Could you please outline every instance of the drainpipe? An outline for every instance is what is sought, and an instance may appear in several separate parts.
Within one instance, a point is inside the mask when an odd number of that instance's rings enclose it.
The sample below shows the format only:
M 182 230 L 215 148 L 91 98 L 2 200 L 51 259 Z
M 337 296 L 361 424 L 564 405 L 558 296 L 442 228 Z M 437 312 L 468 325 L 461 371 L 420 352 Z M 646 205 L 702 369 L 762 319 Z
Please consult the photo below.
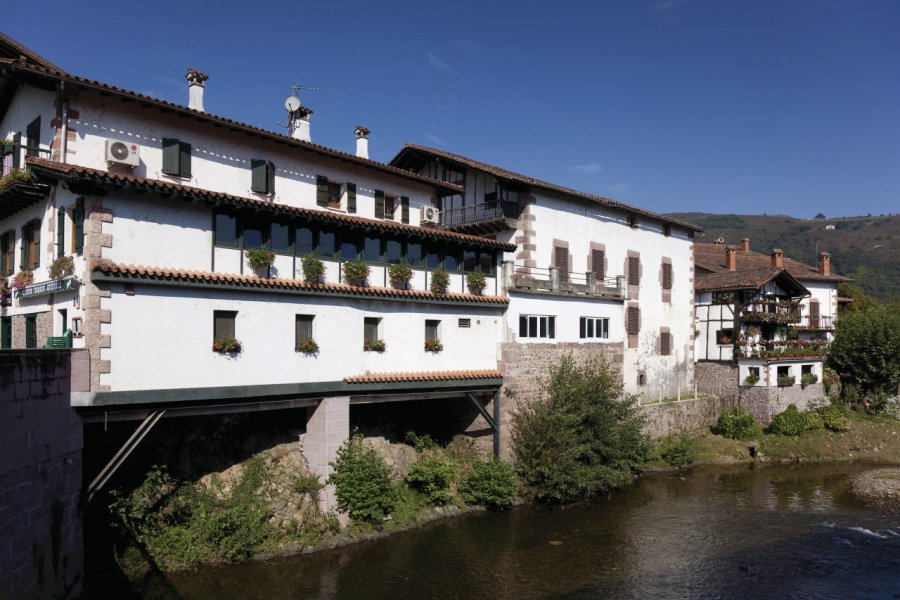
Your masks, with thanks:
M 67 101 L 63 100 L 62 104 L 61 125 L 61 153 L 60 162 L 65 164 L 67 159 Z M 62 100 L 64 97 L 64 82 L 60 82 L 59 87 L 59 92 Z

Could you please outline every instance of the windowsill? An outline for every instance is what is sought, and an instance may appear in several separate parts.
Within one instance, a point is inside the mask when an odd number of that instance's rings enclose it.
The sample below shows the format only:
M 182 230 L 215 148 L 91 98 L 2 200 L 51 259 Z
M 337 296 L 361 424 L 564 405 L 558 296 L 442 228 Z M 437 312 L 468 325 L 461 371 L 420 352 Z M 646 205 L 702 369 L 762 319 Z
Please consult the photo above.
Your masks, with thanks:
M 331 212 L 342 213 L 347 213 L 349 212 L 345 209 L 341 207 L 337 206 L 323 206 L 325 207 L 322 207 Z

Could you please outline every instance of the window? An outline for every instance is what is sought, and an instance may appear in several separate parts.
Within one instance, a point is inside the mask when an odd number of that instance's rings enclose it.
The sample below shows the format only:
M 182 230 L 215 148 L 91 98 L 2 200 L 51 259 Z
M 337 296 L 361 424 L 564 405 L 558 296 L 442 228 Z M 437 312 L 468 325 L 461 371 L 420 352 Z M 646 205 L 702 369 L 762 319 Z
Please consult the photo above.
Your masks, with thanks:
M 758 379 L 760 376 L 760 368 L 758 367 L 749 367 L 748 370 L 748 376 L 754 376 Z
M 494 275 L 495 263 L 495 253 L 490 251 L 481 251 L 479 254 L 479 268 L 481 273 L 487 275 Z
M 341 202 L 341 185 L 336 182 L 329 181 L 327 177 L 323 176 L 317 176 L 317 197 L 316 201 L 318 205 L 333 208 L 340 208 Z M 355 202 L 355 187 L 354 189 L 354 204 Z
M 591 249 L 591 261 L 592 273 L 594 274 L 595 280 L 599 283 L 603 283 L 605 276 L 605 250 L 599 249 Z
M 672 354 L 672 337 L 670 332 L 664 331 L 660 333 L 660 355 L 668 356 Z
M 383 218 L 391 220 L 394 219 L 394 214 L 397 202 L 397 198 L 393 196 L 384 196 L 384 211 Z
M 170 138 L 164 138 L 162 142 L 163 150 L 163 162 L 161 171 L 165 174 L 185 178 L 191 178 L 191 145 L 185 142 Z
M 275 165 L 272 162 L 258 159 L 251 159 L 251 191 L 263 194 L 274 194 Z
M 672 290 L 673 280 L 672 263 L 662 263 L 662 288 L 665 290 Z
M 637 384 L 638 386 L 642 386 L 646 385 L 646 374 L 642 371 L 637 374 Z
M 20 265 L 22 270 L 34 270 L 40 266 L 40 244 L 41 222 L 36 219 L 28 223 L 22 228 Z
M 446 248 L 444 256 L 444 269 L 448 271 L 458 271 L 461 265 L 459 250 L 451 247 L 450 248 Z
M 297 227 L 295 231 L 295 253 L 299 256 L 304 256 L 313 253 L 315 249 L 314 240 L 314 233 L 312 229 L 308 227 Z
M 291 250 L 290 228 L 287 224 L 277 223 L 271 223 L 270 228 L 270 250 L 277 253 L 284 254 L 290 254 Z
M 364 342 L 371 342 L 379 340 L 379 332 L 381 319 L 373 317 L 364 317 Z
M 313 339 L 313 327 L 314 315 L 296 315 L 295 324 L 295 347 L 299 346 L 301 342 L 307 341 Z
M 630 336 L 636 336 L 639 334 L 640 326 L 640 308 L 636 306 L 629 306 L 627 309 L 627 334 Z
M 728 345 L 732 344 L 733 340 L 734 330 L 730 328 L 728 329 L 721 329 L 717 331 L 716 340 L 717 338 L 717 344 L 722 345 Z
M 580 339 L 599 338 L 605 339 L 609 337 L 608 333 L 609 329 L 608 326 L 609 322 L 609 318 L 587 317 L 581 317 L 579 327 Z
M 237 220 L 235 216 L 223 213 L 216 213 L 214 219 L 214 241 L 215 245 L 219 246 L 238 247 L 238 237 Z
M 242 233 L 243 245 L 244 248 L 262 248 L 266 247 L 267 243 L 268 224 L 261 220 L 247 219 L 243 221 Z
M 347 211 L 351 213 L 355 213 L 357 209 L 356 200 L 356 184 L 349 182 L 346 184 L 347 196 Z
M 57 211 L 56 229 L 57 237 L 57 257 L 63 257 L 65 254 L 65 227 L 66 211 L 64 207 L 59 207 Z
M 14 270 L 15 230 L 10 230 L 0 235 L 0 276 L 8 276 L 12 274 Z
M 335 231 L 324 229 L 318 231 L 318 253 L 320 257 L 334 258 L 336 251 L 336 236 Z
M 387 264 L 398 264 L 402 261 L 403 253 L 403 245 L 400 241 L 394 240 L 384 240 L 384 259 Z
M 777 367 L 777 377 L 780 378 L 785 377 L 789 377 L 790 375 L 790 366 L 781 366 Z
M 27 315 L 25 318 L 25 347 L 30 349 L 33 348 L 37 348 L 36 315 Z
M 374 190 L 375 210 L 375 218 L 384 218 L 385 214 L 385 195 L 383 191 L 379 190 Z
M 463 258 L 462 263 L 463 267 L 463 271 L 467 273 L 471 273 L 476 271 L 478 264 L 478 252 L 474 250 L 464 250 L 462 256 Z
M 471 319 L 469 318 L 459 318 L 458 321 L 458 327 L 461 328 L 470 328 L 471 326 Z
M 421 243 L 415 242 L 408 242 L 406 246 L 406 259 L 408 264 L 413 267 L 419 267 L 423 265 L 424 256 L 423 255 L 423 247 Z
M 449 183 L 464 186 L 465 184 L 465 171 L 444 165 L 443 180 Z
M 364 240 L 364 257 L 366 262 L 370 262 L 377 263 L 381 262 L 381 256 L 382 252 L 381 247 L 381 239 L 378 237 L 374 237 L 366 236 Z
M 401 222 L 407 224 L 409 223 L 409 213 L 410 207 L 409 198 L 405 196 L 400 196 L 401 212 Z
M 75 206 L 73 210 L 73 252 L 76 254 L 81 254 L 83 249 L 84 239 L 84 221 L 85 217 L 84 198 L 80 197 L 76 199 Z
M 637 256 L 628 256 L 628 285 L 637 286 L 640 284 L 640 258 Z
M 439 341 L 440 339 L 439 331 L 440 325 L 440 320 L 425 320 L 425 341 Z
M 213 336 L 214 340 L 227 336 L 231 338 L 236 338 L 236 333 L 235 324 L 237 313 L 236 311 L 228 311 L 216 310 L 214 313 L 214 329 Z
M 529 315 L 520 315 L 519 324 L 519 337 L 524 338 L 540 338 L 555 339 L 555 316 Z
M 801 368 L 801 376 L 811 375 L 814 372 L 812 371 L 813 367 L 812 365 L 802 365 Z
M 7 316 L 0 318 L 0 349 L 8 349 L 12 348 L 12 317 Z
M 359 244 L 359 240 L 357 236 L 351 233 L 345 233 L 341 235 L 340 246 L 340 257 L 342 260 L 355 261 L 359 259 L 360 251 Z
M 39 152 L 40 142 L 41 120 L 40 115 L 27 125 L 26 130 L 26 156 L 38 156 Z
M 427 250 L 425 262 L 425 266 L 429 269 L 433 269 L 440 268 L 442 263 L 441 258 L 440 250 L 436 248 L 429 246 Z

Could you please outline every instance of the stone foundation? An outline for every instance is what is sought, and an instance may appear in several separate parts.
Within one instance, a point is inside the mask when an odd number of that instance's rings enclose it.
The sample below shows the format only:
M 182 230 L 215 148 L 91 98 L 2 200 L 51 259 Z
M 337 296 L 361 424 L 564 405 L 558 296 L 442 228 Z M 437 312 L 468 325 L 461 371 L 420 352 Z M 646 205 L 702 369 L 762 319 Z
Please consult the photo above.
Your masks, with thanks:
M 717 420 L 720 414 L 734 407 L 737 403 L 734 399 L 715 397 L 705 397 L 657 404 L 644 405 L 640 407 L 640 413 L 646 417 L 644 431 L 653 438 L 657 438 L 673 435 L 689 434 L 706 432 Z

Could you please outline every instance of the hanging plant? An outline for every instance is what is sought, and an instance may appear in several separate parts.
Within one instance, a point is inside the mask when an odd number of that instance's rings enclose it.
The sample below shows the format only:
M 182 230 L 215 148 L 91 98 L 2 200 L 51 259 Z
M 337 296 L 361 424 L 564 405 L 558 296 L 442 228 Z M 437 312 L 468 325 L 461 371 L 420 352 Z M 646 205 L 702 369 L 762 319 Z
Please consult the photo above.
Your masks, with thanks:
M 386 345 L 384 341 L 379 339 L 369 340 L 364 341 L 364 351 L 383 352 L 386 350 Z
M 225 354 L 233 354 L 241 352 L 241 343 L 236 339 L 228 335 L 222 335 L 214 340 L 212 348 L 214 352 Z
M 14 289 L 21 289 L 25 287 L 33 282 L 33 272 L 29 270 L 25 270 L 17 273 L 13 278 L 11 287 Z
M 443 346 L 439 339 L 433 339 L 431 340 L 425 340 L 424 344 L 424 348 L 426 352 L 438 353 L 443 350 Z
M 486 286 L 486 280 L 483 274 L 479 273 L 470 273 L 466 276 L 468 291 L 473 294 L 481 294 Z
M 301 353 L 308 355 L 314 355 L 319 353 L 319 346 L 314 340 L 310 338 L 310 339 L 301 340 L 295 347 L 295 351 Z
M 59 279 L 70 276 L 74 271 L 74 262 L 72 256 L 63 256 L 55 259 L 49 268 L 49 274 L 51 279 Z
M 435 294 L 446 294 L 449 286 L 450 277 L 448 273 L 442 269 L 435 269 L 431 272 L 430 291 Z
M 319 258 L 312 254 L 307 254 L 302 259 L 302 269 L 305 282 L 309 284 L 317 284 L 321 282 L 325 272 L 325 265 Z
M 367 279 L 369 275 L 369 267 L 364 261 L 348 261 L 343 264 L 344 279 L 348 283 L 364 283 Z
M 248 266 L 255 271 L 269 268 L 274 264 L 275 256 L 273 251 L 262 248 L 258 248 L 254 249 L 250 249 L 245 251 Z
M 408 265 L 403 263 L 398 263 L 396 264 L 391 264 L 389 268 L 389 277 L 392 284 L 397 287 L 403 287 L 405 288 L 411 279 L 413 274 L 412 268 Z
M 744 381 L 747 386 L 753 386 L 758 382 L 760 378 L 759 375 L 755 374 L 748 374 Z

